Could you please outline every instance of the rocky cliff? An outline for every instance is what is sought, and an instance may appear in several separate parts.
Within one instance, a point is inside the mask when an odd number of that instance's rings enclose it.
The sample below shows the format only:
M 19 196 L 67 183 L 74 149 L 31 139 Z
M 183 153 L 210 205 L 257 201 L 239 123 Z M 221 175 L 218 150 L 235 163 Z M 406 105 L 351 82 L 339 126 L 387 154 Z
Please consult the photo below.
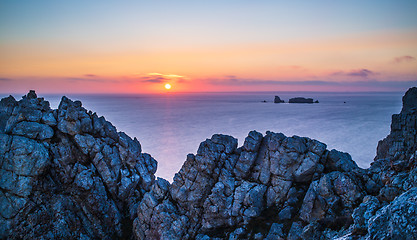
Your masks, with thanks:
M 13 97 L 3 98 L 0 103 L 0 215 L 0 235 L 4 238 L 21 239 L 106 239 L 129 238 L 132 234 L 132 223 L 136 216 L 138 205 L 144 194 L 150 190 L 154 180 L 157 163 L 150 155 L 141 152 L 141 147 L 137 139 L 132 139 L 125 134 L 117 131 L 115 127 L 103 118 L 85 110 L 79 101 L 73 102 L 64 96 L 57 110 L 51 110 L 48 102 L 31 92 L 17 103 Z
M 63 97 L 58 109 L 50 110 L 49 103 L 31 92 L 18 102 L 12 97 L 1 99 L 0 107 L 0 237 L 14 239 L 345 239 L 417 239 L 417 183 L 416 154 L 417 88 L 412 88 L 404 95 L 402 112 L 393 116 L 390 135 L 379 143 L 376 158 L 369 169 L 360 169 L 347 153 L 327 149 L 326 145 L 316 140 L 298 136 L 288 137 L 280 133 L 267 132 L 265 136 L 255 131 L 250 132 L 242 147 L 237 147 L 237 138 L 216 134 L 200 144 L 197 154 L 189 154 L 182 168 L 175 176 L 172 184 L 163 179 L 154 177 L 157 163 L 149 154 L 143 153 L 139 142 L 116 130 L 112 124 L 83 108 L 81 102 Z

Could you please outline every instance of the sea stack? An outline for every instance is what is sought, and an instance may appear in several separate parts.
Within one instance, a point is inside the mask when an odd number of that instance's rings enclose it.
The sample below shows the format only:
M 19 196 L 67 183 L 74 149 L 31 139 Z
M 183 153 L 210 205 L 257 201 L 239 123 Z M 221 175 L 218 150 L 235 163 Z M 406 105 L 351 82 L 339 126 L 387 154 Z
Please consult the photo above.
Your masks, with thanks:
M 280 97 L 279 96 L 275 96 L 274 101 L 274 103 L 284 103 L 285 101 L 280 99 Z

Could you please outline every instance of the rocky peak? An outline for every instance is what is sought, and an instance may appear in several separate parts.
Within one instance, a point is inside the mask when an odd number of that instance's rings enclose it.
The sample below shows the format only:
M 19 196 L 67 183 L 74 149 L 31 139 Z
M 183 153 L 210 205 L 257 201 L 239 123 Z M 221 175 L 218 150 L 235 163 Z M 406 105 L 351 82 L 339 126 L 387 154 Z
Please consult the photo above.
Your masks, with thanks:
M 410 88 L 405 94 L 402 99 L 403 105 L 402 112 L 406 112 L 415 111 L 417 110 L 417 87 L 412 87 L 414 88 Z
M 416 153 L 417 129 L 417 86 L 409 89 L 403 97 L 403 107 L 401 113 L 392 115 L 391 132 L 386 138 L 378 143 L 376 160 L 381 159 L 388 159 L 395 165 L 399 168 L 409 167 L 410 162 L 408 160 Z
M 28 94 L 25 96 L 23 96 L 23 98 L 34 99 L 38 98 L 37 97 L 37 93 L 36 95 L 35 90 L 30 90 Z

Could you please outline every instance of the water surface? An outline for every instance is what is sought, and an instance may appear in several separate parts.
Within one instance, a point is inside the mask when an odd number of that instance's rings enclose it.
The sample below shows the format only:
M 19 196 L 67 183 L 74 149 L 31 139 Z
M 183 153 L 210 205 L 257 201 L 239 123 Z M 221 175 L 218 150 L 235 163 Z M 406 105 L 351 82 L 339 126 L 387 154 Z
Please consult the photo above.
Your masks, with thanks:
M 402 93 L 298 93 L 291 92 L 277 93 L 260 92 L 262 93 L 206 93 L 135 95 L 68 95 L 73 100 L 81 100 L 85 108 L 103 116 L 117 127 L 118 131 L 123 131 L 132 137 L 137 137 L 142 146 L 142 150 L 151 154 L 158 162 L 158 168 L 157 175 L 171 181 L 174 174 L 180 169 L 188 153 L 196 153 L 199 143 L 217 133 L 232 135 L 237 138 L 240 147 L 249 131 L 256 130 L 264 134 L 267 130 L 275 132 L 281 132 L 288 136 L 296 135 L 310 137 L 326 143 L 329 149 L 335 149 L 350 153 L 359 166 L 367 168 L 375 156 L 377 143 L 389 133 L 392 114 L 400 112 Z M 287 102 L 289 98 L 301 96 L 320 100 L 319 104 L 273 104 L 274 95 L 278 95 Z M 57 108 L 61 96 L 45 96 L 53 108 Z M 267 103 L 261 102 L 267 99 Z

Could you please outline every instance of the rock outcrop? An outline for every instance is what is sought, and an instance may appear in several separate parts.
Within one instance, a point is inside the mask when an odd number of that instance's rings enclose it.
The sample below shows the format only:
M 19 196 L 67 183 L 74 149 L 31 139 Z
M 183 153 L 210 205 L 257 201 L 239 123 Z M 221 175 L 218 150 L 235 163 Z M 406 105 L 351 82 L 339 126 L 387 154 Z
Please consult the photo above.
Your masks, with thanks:
M 402 113 L 393 116 L 390 135 L 379 143 L 376 158 L 369 169 L 360 169 L 347 153 L 327 149 L 324 143 L 304 137 L 288 137 L 280 133 L 267 132 L 265 136 L 255 131 L 250 132 L 242 146 L 238 147 L 237 139 L 227 135 L 216 134 L 200 144 L 197 154 L 189 154 L 180 171 L 176 174 L 172 183 L 160 178 L 155 179 L 156 162 L 150 155 L 141 152 L 140 142 L 120 132 L 103 118 L 83 109 L 80 102 L 63 97 L 58 109 L 51 110 L 48 103 L 31 92 L 18 102 L 11 96 L 0 101 L 0 237 L 14 239 L 98 239 L 309 239 L 417 239 L 417 185 L 416 150 L 417 88 L 411 88 L 404 97 Z
M 153 183 L 157 163 L 150 155 L 142 153 L 139 142 L 116 130 L 114 126 L 103 118 L 85 110 L 79 101 L 74 102 L 63 96 L 58 109 L 50 110 L 49 103 L 42 98 L 37 98 L 36 93 L 32 91 L 19 102 L 11 96 L 0 101 L 0 133 L 0 238 L 16 239 L 111 239 L 124 238 L 131 235 L 132 222 L 136 217 L 137 207 L 144 194 L 150 190 Z
M 175 177 L 170 189 L 150 191 L 143 199 L 138 210 L 138 218 L 135 222 L 136 238 L 143 239 L 161 238 L 165 239 L 264 239 L 269 235 L 272 240 L 278 231 L 282 238 L 290 237 L 296 240 L 310 222 L 324 220 L 328 222 L 341 221 L 340 216 L 351 215 L 366 193 L 361 180 L 356 177 L 361 171 L 346 153 L 326 150 L 326 145 L 315 140 L 295 136 L 291 137 L 269 132 L 265 136 L 252 130 L 241 148 L 237 148 L 237 140 L 229 136 L 215 135 L 201 144 L 196 155 L 189 155 L 181 170 Z
M 281 100 L 279 96 L 275 96 L 274 99 L 274 103 L 283 103 L 286 101 L 282 100 Z
M 316 103 L 320 103 L 317 100 L 315 101 L 311 98 L 297 97 L 295 98 L 293 98 L 289 99 L 289 103 L 310 103 L 308 104 Z

